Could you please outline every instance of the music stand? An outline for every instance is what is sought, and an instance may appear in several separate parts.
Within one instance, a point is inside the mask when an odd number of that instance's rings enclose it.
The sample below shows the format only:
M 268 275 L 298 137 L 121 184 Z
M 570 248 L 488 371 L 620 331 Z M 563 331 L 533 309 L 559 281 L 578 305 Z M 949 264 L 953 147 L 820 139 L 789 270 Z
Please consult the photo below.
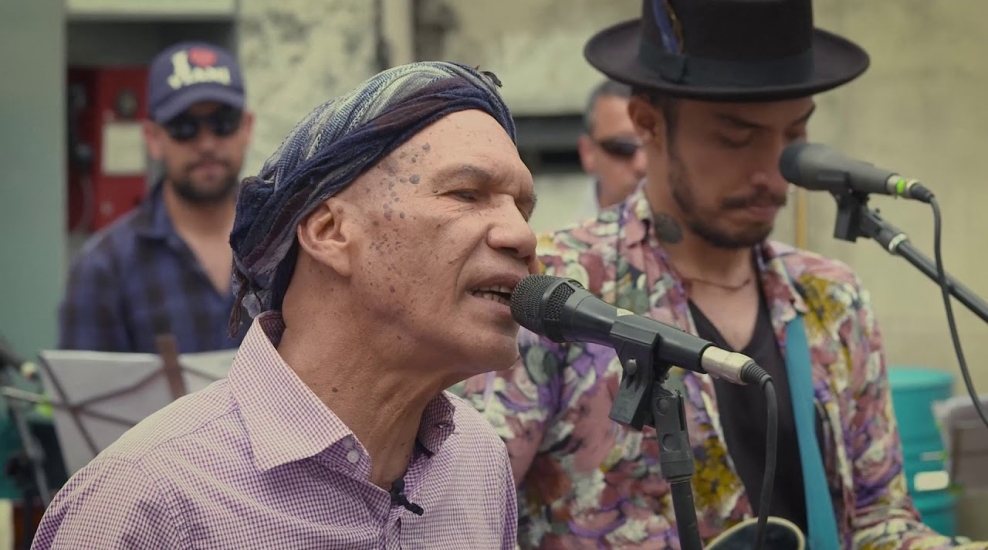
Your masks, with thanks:
M 46 350 L 39 353 L 40 374 L 52 409 L 53 420 L 65 463 L 66 472 L 70 476 L 87 464 L 100 452 L 143 419 L 184 395 L 201 389 L 225 376 L 236 354 L 235 349 L 193 354 L 178 354 L 176 341 L 172 335 L 160 335 L 157 340 L 159 354 L 143 353 L 119 353 L 65 350 Z

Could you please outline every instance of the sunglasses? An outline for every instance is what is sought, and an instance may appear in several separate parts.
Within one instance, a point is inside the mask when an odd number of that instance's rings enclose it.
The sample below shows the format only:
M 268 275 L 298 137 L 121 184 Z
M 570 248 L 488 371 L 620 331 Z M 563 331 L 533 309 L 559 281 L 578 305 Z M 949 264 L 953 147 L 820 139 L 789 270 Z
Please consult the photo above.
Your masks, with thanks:
M 632 158 L 637 152 L 642 144 L 627 138 L 608 138 L 595 141 L 598 146 L 606 153 L 614 157 L 627 160 Z
M 189 113 L 183 113 L 170 120 L 162 125 L 173 140 L 182 142 L 194 139 L 199 133 L 203 125 L 207 126 L 213 134 L 219 137 L 226 137 L 237 131 L 242 121 L 242 111 L 233 107 L 223 106 L 205 116 L 196 116 Z

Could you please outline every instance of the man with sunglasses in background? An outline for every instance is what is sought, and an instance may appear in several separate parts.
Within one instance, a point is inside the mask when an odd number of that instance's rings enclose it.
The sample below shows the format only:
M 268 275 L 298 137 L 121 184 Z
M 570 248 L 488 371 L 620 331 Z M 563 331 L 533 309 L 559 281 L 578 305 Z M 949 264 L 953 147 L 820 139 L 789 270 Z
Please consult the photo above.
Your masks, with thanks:
M 228 242 L 234 219 L 239 175 L 251 134 L 253 117 L 245 108 L 245 94 L 240 68 L 230 53 L 208 43 L 187 42 L 173 45 L 155 57 L 149 69 L 148 94 L 149 120 L 145 121 L 143 133 L 150 157 L 162 165 L 163 175 L 136 209 L 93 237 L 82 247 L 71 268 L 66 295 L 60 308 L 60 349 L 156 353 L 155 336 L 163 333 L 174 334 L 181 354 L 236 348 L 246 331 L 232 338 L 228 335 L 230 312 L 235 300 L 231 288 L 232 251 Z
M 578 150 L 584 171 L 594 178 L 593 199 L 592 208 L 586 208 L 585 216 L 595 216 L 597 211 L 619 203 L 632 193 L 645 176 L 645 158 L 628 112 L 631 91 L 630 86 L 608 79 L 595 87 L 590 96 L 584 116 L 585 133 L 578 138 Z

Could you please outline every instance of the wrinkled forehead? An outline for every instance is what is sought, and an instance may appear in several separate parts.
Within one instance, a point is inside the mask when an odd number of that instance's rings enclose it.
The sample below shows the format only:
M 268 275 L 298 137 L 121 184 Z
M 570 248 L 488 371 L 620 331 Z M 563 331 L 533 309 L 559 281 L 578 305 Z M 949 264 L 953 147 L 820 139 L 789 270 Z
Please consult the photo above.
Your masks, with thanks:
M 531 184 L 531 174 L 521 159 L 517 147 L 506 131 L 493 117 L 479 110 L 465 110 L 446 115 L 413 136 L 384 159 L 379 165 L 385 172 L 408 172 L 408 176 L 417 175 L 420 180 L 428 179 L 430 184 L 438 184 L 449 177 L 454 168 L 472 167 L 472 170 L 456 170 L 456 174 L 478 176 L 481 171 L 491 183 Z

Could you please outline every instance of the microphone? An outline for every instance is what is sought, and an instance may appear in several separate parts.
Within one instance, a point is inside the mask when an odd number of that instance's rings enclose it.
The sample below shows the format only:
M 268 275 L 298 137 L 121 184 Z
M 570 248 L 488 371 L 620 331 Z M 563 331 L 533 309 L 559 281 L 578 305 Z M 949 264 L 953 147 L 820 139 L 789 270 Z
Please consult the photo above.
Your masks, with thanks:
M 780 171 L 784 178 L 795 185 L 809 190 L 839 193 L 849 191 L 867 194 L 882 194 L 929 203 L 935 195 L 915 179 L 908 179 L 896 173 L 859 160 L 851 159 L 823 144 L 803 142 L 787 146 L 782 153 L 779 164 Z
M 708 374 L 737 384 L 760 383 L 769 375 L 751 359 L 742 354 L 721 349 L 707 341 L 676 328 L 613 306 L 596 297 L 575 280 L 544 275 L 530 275 L 521 280 L 512 293 L 510 305 L 513 318 L 522 326 L 557 343 L 572 342 L 594 343 L 618 349 L 626 342 L 625 334 L 633 334 L 636 341 L 659 342 L 655 347 L 656 359 L 701 374 Z
M 399 505 L 411 512 L 422 517 L 424 511 L 422 507 L 414 503 L 410 502 L 404 494 L 404 478 L 397 478 L 392 484 L 390 494 L 392 504 Z

